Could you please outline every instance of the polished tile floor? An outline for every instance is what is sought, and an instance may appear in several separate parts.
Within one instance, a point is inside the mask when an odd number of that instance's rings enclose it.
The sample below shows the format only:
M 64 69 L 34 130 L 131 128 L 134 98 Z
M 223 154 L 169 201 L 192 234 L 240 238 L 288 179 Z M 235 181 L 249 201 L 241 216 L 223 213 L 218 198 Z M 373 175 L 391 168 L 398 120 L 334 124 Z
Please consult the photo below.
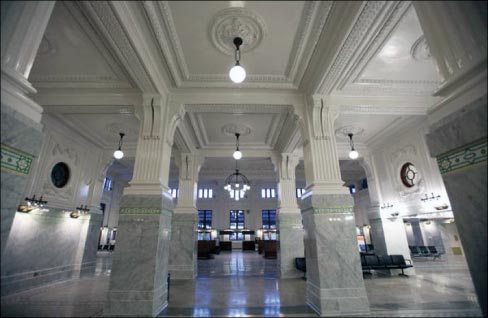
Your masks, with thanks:
M 222 253 L 209 260 L 199 260 L 199 276 L 195 281 L 171 280 L 169 305 L 159 316 L 225 316 L 260 317 L 264 316 L 309 317 L 317 316 L 305 304 L 306 281 L 302 279 L 280 280 L 276 278 L 276 260 L 266 260 L 256 253 L 235 251 Z M 466 263 L 459 262 L 453 263 L 438 261 L 415 261 L 416 276 L 403 277 L 374 274 L 372 279 L 364 279 L 371 309 L 370 317 L 481 317 Z M 111 264 L 111 254 L 103 251 L 99 255 L 95 273 L 83 275 L 80 278 L 31 290 L 1 298 L 1 317 L 21 316 L 42 317 L 62 316 L 67 317 L 80 317 L 101 316 L 108 286 Z

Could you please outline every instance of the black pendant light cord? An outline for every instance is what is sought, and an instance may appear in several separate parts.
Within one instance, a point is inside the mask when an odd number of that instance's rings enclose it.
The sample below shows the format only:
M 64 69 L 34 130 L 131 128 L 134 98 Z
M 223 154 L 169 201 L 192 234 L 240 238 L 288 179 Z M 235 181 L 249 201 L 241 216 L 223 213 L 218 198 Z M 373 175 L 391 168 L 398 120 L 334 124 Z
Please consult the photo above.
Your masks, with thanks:
M 235 55 L 236 65 L 241 65 L 239 64 L 240 58 L 240 48 L 239 50 L 240 44 L 241 46 L 243 42 L 241 38 L 239 37 L 235 37 L 237 38 L 234 38 L 233 42 L 236 47 Z
M 124 133 L 119 133 L 120 137 L 118 150 L 121 150 L 122 142 L 122 140 L 125 135 Z
M 351 150 L 355 150 L 354 147 L 353 141 L 352 139 L 353 135 L 354 134 L 350 133 L 348 135 L 350 139 L 350 142 Z

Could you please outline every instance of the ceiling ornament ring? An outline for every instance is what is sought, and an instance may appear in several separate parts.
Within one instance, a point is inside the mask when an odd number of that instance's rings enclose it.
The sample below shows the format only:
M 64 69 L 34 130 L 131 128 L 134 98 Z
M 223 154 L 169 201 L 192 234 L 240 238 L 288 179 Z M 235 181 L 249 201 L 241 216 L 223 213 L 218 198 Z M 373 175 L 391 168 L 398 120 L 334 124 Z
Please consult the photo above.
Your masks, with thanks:
M 112 134 L 118 134 L 121 132 L 130 135 L 137 136 L 139 132 L 138 129 L 132 128 L 133 127 L 128 127 L 127 124 L 119 123 L 109 123 L 105 128 L 106 131 Z
M 37 52 L 37 56 L 43 57 L 47 57 L 52 56 L 57 52 L 57 47 L 56 43 L 52 40 L 47 38 L 45 34 L 41 41 L 39 48 Z
M 431 59 L 432 58 L 431 54 L 430 49 L 424 35 L 422 35 L 415 41 L 410 50 L 410 53 L 413 58 L 417 61 L 427 61 Z
M 354 138 L 360 137 L 364 133 L 364 129 L 362 128 L 351 126 L 344 126 L 335 130 L 336 137 L 349 140 L 349 138 L 348 134 L 353 134 Z
M 236 133 L 239 133 L 241 137 L 246 136 L 250 134 L 252 130 L 251 127 L 243 124 L 239 124 L 229 123 L 223 126 L 222 126 L 221 130 L 223 134 L 231 136 L 235 136 Z
M 252 51 L 260 44 L 265 37 L 267 32 L 264 20 L 258 15 L 250 11 L 243 8 L 228 8 L 218 12 L 211 22 L 209 30 L 211 42 L 217 50 L 227 55 L 233 56 L 235 53 L 235 46 L 232 41 L 236 37 L 240 37 L 243 39 L 243 43 L 240 48 L 243 53 Z

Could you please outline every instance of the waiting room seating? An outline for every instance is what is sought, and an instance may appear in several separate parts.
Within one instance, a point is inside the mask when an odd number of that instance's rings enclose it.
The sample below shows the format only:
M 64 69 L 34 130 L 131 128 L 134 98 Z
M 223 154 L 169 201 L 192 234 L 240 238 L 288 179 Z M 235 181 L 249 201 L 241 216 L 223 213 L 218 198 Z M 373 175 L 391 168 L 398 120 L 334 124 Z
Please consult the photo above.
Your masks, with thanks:
M 242 248 L 243 252 L 244 250 L 251 251 L 255 251 L 255 242 L 253 241 L 243 241 Z
M 411 260 L 405 260 L 403 255 L 384 255 L 380 256 L 374 255 L 365 255 L 361 254 L 361 261 L 362 269 L 371 275 L 371 270 L 382 270 L 401 269 L 402 273 L 401 272 L 400 276 L 409 276 L 404 273 L 404 269 L 413 267 Z M 409 261 L 408 265 L 406 261 Z
M 232 242 L 230 241 L 220 241 L 220 250 L 223 251 L 232 251 Z
M 264 258 L 272 259 L 276 259 L 277 257 L 277 241 L 275 240 L 264 240 Z
M 213 257 L 210 254 L 210 241 L 203 240 L 199 240 L 198 243 L 198 247 L 197 251 L 198 259 L 209 259 Z
M 302 271 L 304 273 L 304 277 L 306 280 L 306 261 L 304 257 L 299 257 L 301 258 L 295 258 L 295 268 L 298 270 Z
M 435 246 L 409 246 L 410 252 L 412 257 L 433 257 L 433 260 L 440 257 L 443 253 L 439 252 L 436 248 Z

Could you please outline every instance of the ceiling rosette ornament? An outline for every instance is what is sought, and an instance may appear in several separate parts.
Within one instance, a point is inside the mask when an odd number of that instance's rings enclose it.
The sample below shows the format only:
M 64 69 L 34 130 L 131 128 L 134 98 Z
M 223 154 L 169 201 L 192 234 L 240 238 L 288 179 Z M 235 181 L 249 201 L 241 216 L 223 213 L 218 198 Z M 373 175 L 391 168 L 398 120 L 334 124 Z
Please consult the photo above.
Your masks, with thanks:
M 426 61 L 431 59 L 432 58 L 431 54 L 430 49 L 424 36 L 423 34 L 420 38 L 415 41 L 411 48 L 410 53 L 413 58 L 418 61 Z
M 338 128 L 335 130 L 336 136 L 337 137 L 341 139 L 349 140 L 349 134 L 353 134 L 353 135 L 355 139 L 359 137 L 364 134 L 364 129 L 359 127 L 349 126 L 345 126 Z
M 254 50 L 262 41 L 266 35 L 266 27 L 263 19 L 258 15 L 244 8 L 226 8 L 228 9 L 221 10 L 213 19 L 210 24 L 210 29 L 209 29 L 211 41 L 217 50 L 227 55 L 233 56 L 235 52 L 235 46 L 233 43 L 234 37 L 240 37 L 244 41 L 239 50 L 244 53 Z
M 221 129 L 222 133 L 226 135 L 233 136 L 237 133 L 242 137 L 250 134 L 252 130 L 251 127 L 247 126 L 248 125 L 240 124 L 229 123 L 221 127 Z

